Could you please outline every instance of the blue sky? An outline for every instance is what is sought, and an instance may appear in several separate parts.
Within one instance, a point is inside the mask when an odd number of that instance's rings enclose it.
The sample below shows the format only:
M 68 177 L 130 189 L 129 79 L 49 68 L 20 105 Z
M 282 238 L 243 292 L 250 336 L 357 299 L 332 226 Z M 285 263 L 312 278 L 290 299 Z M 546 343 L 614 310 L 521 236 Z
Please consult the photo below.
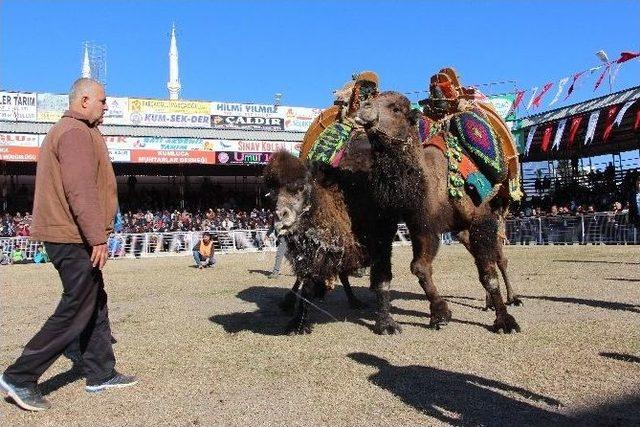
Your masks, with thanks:
M 341 86 L 355 71 L 370 69 L 380 73 L 382 88 L 406 92 L 425 89 L 429 76 L 443 66 L 453 65 L 467 84 L 516 79 L 518 88 L 531 88 L 600 64 L 594 53 L 602 48 L 615 60 L 621 51 L 640 51 L 640 1 L 607 1 L 317 1 L 121 1 L 28 1 L 4 0 L 0 2 L 0 89 L 64 93 L 79 74 L 83 40 L 90 40 L 108 46 L 108 95 L 167 98 L 168 48 L 171 23 L 177 23 L 183 99 L 271 103 L 276 92 L 283 93 L 282 104 L 321 107 L 332 103 L 331 90 Z M 614 91 L 640 84 L 640 60 L 628 61 L 616 78 Z M 574 102 L 607 93 L 606 84 L 593 93 L 594 76 L 570 101 Z M 512 85 L 490 88 L 494 92 L 512 90 Z

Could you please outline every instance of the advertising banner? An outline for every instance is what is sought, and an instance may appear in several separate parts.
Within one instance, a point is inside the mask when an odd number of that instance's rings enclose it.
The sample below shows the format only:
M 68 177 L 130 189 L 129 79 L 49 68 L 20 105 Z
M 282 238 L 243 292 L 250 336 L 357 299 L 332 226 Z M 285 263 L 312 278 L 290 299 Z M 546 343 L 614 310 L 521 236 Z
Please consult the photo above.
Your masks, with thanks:
M 216 128 L 239 129 L 271 130 L 284 130 L 284 119 L 280 117 L 252 116 L 253 117 L 237 116 L 211 115 L 211 127 Z
M 28 162 L 36 162 L 38 158 L 39 151 L 38 147 L 7 146 L 0 145 L 0 161 Z
M 36 93 L 26 93 L 0 92 L 0 120 L 15 121 L 37 121 L 37 110 Z
M 127 149 L 110 149 L 112 148 L 108 149 L 109 153 L 109 156 L 112 162 L 121 162 L 119 163 L 127 162 L 127 163 L 131 161 L 131 151 Z
M 297 149 L 299 151 L 300 142 L 286 141 L 256 141 L 234 140 L 208 140 L 204 140 L 205 146 L 214 151 L 229 151 L 252 152 L 274 152 L 280 150 L 284 150 L 292 152 Z
M 127 149 L 144 148 L 144 137 L 136 137 L 114 136 L 104 136 L 105 142 L 108 149 L 115 149 L 113 150 L 122 149 Z
M 322 110 L 317 108 L 291 107 L 281 106 L 279 109 L 284 117 L 284 130 L 298 132 L 306 132 L 309 127 L 315 118 L 319 115 Z
M 128 98 L 118 97 L 107 97 L 107 103 L 108 109 L 105 113 L 103 123 L 105 124 L 126 125 L 130 124 L 129 119 L 128 102 Z
M 68 109 L 69 104 L 67 95 L 61 95 L 45 93 L 37 94 L 37 120 L 44 122 L 57 122 L 65 111 Z
M 15 147 L 39 147 L 39 135 L 35 134 L 27 134 L 5 133 L 0 133 L 0 147 L 12 146 Z
M 203 151 L 193 150 L 189 151 L 173 150 L 160 150 L 139 149 L 135 150 L 131 150 L 131 161 L 139 163 L 186 164 L 192 163 L 209 164 L 215 164 L 215 153 L 211 151 Z
M 128 103 L 129 117 L 130 123 L 134 125 L 153 126 L 188 127 L 210 127 L 210 105 L 206 102 L 167 100 L 160 100 L 129 98 Z
M 105 141 L 108 148 L 119 149 L 136 149 L 167 150 L 180 150 L 187 151 L 194 150 L 213 151 L 213 140 L 204 140 L 196 138 L 173 138 L 151 137 L 135 137 L 113 136 L 105 136 Z
M 282 114 L 281 111 L 283 107 L 279 106 L 262 104 L 248 104 L 232 103 L 210 102 L 210 114 L 213 115 L 234 116 L 247 117 L 254 117 L 281 118 Z
M 216 164 L 231 164 L 235 165 L 242 164 L 264 164 L 268 163 L 273 153 L 269 152 L 255 152 L 251 153 L 247 152 L 236 152 L 225 151 L 216 153 Z

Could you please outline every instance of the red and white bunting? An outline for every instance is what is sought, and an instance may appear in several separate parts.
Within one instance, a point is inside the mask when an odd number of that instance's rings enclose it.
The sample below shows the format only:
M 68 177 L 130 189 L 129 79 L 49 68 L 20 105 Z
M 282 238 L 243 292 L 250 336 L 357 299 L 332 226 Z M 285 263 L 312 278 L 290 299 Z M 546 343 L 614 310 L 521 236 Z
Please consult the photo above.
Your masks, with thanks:
M 560 142 L 567 122 L 566 118 L 560 121 L 555 135 L 551 149 L 553 150 L 554 149 L 558 150 L 560 146 Z
M 592 142 L 595 134 L 595 130 L 599 116 L 601 110 L 597 110 L 592 112 L 589 118 L 589 120 L 586 134 L 585 139 L 585 145 L 587 145 L 591 142 Z
M 538 87 L 535 87 L 531 89 L 532 95 L 531 93 L 531 97 L 527 105 L 526 110 L 529 110 L 531 107 L 535 98 L 536 98 L 536 94 L 538 90 Z
M 614 120 L 613 124 L 617 126 L 620 126 L 622 120 L 624 115 L 629 108 L 637 101 L 635 100 L 630 100 L 632 101 L 627 101 L 620 110 L 616 116 L 615 120 Z
M 544 86 L 542 90 L 538 96 L 533 100 L 533 106 L 538 107 L 539 107 L 541 101 L 545 94 L 550 90 L 553 85 L 553 82 L 549 82 L 544 85 Z
M 608 108 L 607 113 L 605 124 L 605 129 L 603 135 L 603 141 L 607 141 L 612 133 L 613 125 L 615 116 L 618 111 L 619 105 L 613 105 Z
M 533 125 L 530 129 L 528 134 L 524 152 L 525 157 L 529 153 L 533 138 L 538 127 L 538 125 Z
M 558 82 L 558 88 L 556 94 L 552 100 L 549 104 L 549 106 L 553 105 L 554 104 L 558 101 L 563 90 L 565 86 L 569 79 L 569 77 L 565 77 Z

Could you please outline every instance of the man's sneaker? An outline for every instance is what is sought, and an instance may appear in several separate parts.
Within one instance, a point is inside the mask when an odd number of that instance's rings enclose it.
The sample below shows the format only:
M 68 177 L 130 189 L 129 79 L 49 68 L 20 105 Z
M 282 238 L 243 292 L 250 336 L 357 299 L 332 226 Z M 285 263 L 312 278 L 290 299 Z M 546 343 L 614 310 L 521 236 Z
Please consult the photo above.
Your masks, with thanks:
M 2 375 L 0 378 L 0 388 L 12 398 L 17 405 L 23 409 L 31 411 L 42 411 L 50 408 L 51 404 L 44 398 L 37 386 L 23 387 L 19 387 L 12 384 Z
M 121 374 L 116 372 L 116 373 L 111 379 L 104 382 L 100 384 L 94 385 L 87 385 L 84 389 L 88 392 L 99 392 L 107 389 L 114 388 L 121 388 L 131 386 L 137 384 L 137 378 L 134 376 L 129 376 Z

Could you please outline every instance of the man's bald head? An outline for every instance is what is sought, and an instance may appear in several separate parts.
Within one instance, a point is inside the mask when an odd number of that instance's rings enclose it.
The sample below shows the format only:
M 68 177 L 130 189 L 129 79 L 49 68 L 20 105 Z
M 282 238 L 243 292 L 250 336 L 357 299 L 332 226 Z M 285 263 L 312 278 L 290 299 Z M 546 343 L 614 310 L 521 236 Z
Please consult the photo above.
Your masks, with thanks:
M 88 78 L 80 78 L 73 83 L 69 93 L 69 102 L 70 110 L 81 113 L 87 117 L 92 124 L 101 124 L 104 113 L 107 109 L 105 92 L 102 84 L 95 80 Z

